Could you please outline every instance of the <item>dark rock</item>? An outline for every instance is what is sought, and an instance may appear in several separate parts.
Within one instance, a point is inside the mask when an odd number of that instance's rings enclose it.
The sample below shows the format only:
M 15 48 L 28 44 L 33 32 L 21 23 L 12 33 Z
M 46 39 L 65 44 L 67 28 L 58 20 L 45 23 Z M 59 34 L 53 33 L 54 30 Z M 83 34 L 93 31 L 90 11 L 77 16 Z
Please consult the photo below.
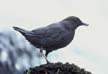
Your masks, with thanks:
M 85 69 L 79 67 L 74 64 L 70 64 L 68 63 L 64 64 L 60 63 L 51 63 L 42 65 L 32 68 L 31 68 L 24 73 L 25 74 L 93 74 L 91 72 L 85 71 Z

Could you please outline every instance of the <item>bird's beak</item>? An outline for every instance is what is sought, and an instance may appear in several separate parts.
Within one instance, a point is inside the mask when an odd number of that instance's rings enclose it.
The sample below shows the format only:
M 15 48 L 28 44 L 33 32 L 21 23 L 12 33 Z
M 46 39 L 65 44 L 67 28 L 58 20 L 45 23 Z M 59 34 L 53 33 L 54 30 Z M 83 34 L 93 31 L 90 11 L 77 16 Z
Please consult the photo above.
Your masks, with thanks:
M 82 25 L 88 26 L 90 24 L 82 23 Z

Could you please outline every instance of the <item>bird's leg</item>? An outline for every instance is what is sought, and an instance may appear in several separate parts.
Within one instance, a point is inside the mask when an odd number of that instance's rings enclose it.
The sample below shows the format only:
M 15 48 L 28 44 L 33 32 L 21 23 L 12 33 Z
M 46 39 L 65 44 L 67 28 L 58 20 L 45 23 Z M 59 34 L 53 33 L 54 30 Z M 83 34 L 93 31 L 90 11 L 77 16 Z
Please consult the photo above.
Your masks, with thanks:
M 45 59 L 48 65 L 49 62 L 50 63 L 47 58 L 43 53 L 43 47 L 42 49 L 41 47 L 40 52 Z

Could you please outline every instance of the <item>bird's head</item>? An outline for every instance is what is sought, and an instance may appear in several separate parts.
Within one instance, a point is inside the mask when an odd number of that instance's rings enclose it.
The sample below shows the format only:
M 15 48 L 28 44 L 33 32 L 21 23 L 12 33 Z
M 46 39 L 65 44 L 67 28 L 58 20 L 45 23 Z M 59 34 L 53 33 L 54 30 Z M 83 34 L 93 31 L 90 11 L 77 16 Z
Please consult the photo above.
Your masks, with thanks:
M 68 21 L 74 23 L 75 23 L 76 27 L 84 25 L 84 26 L 88 26 L 89 25 L 81 21 L 78 17 L 74 16 L 70 16 L 66 18 L 62 21 Z

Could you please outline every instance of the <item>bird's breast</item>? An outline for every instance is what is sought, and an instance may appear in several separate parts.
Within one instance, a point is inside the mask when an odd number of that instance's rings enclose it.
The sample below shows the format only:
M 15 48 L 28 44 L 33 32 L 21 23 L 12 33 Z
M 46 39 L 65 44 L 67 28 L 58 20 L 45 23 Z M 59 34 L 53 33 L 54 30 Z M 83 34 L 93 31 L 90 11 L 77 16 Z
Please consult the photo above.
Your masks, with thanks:
M 73 33 L 68 32 L 70 33 L 66 33 L 66 35 L 65 35 L 61 38 L 62 42 L 61 43 L 63 47 L 67 46 L 73 39 L 74 35 L 74 31 Z
M 57 49 L 62 48 L 66 46 L 72 41 L 74 36 L 74 31 L 73 33 L 71 32 L 72 33 L 68 32 L 64 32 L 66 33 L 62 33 L 59 37 L 56 38 L 58 39 L 55 39 L 51 42 L 49 43 L 48 48 L 52 50 L 52 49 L 56 50 Z

